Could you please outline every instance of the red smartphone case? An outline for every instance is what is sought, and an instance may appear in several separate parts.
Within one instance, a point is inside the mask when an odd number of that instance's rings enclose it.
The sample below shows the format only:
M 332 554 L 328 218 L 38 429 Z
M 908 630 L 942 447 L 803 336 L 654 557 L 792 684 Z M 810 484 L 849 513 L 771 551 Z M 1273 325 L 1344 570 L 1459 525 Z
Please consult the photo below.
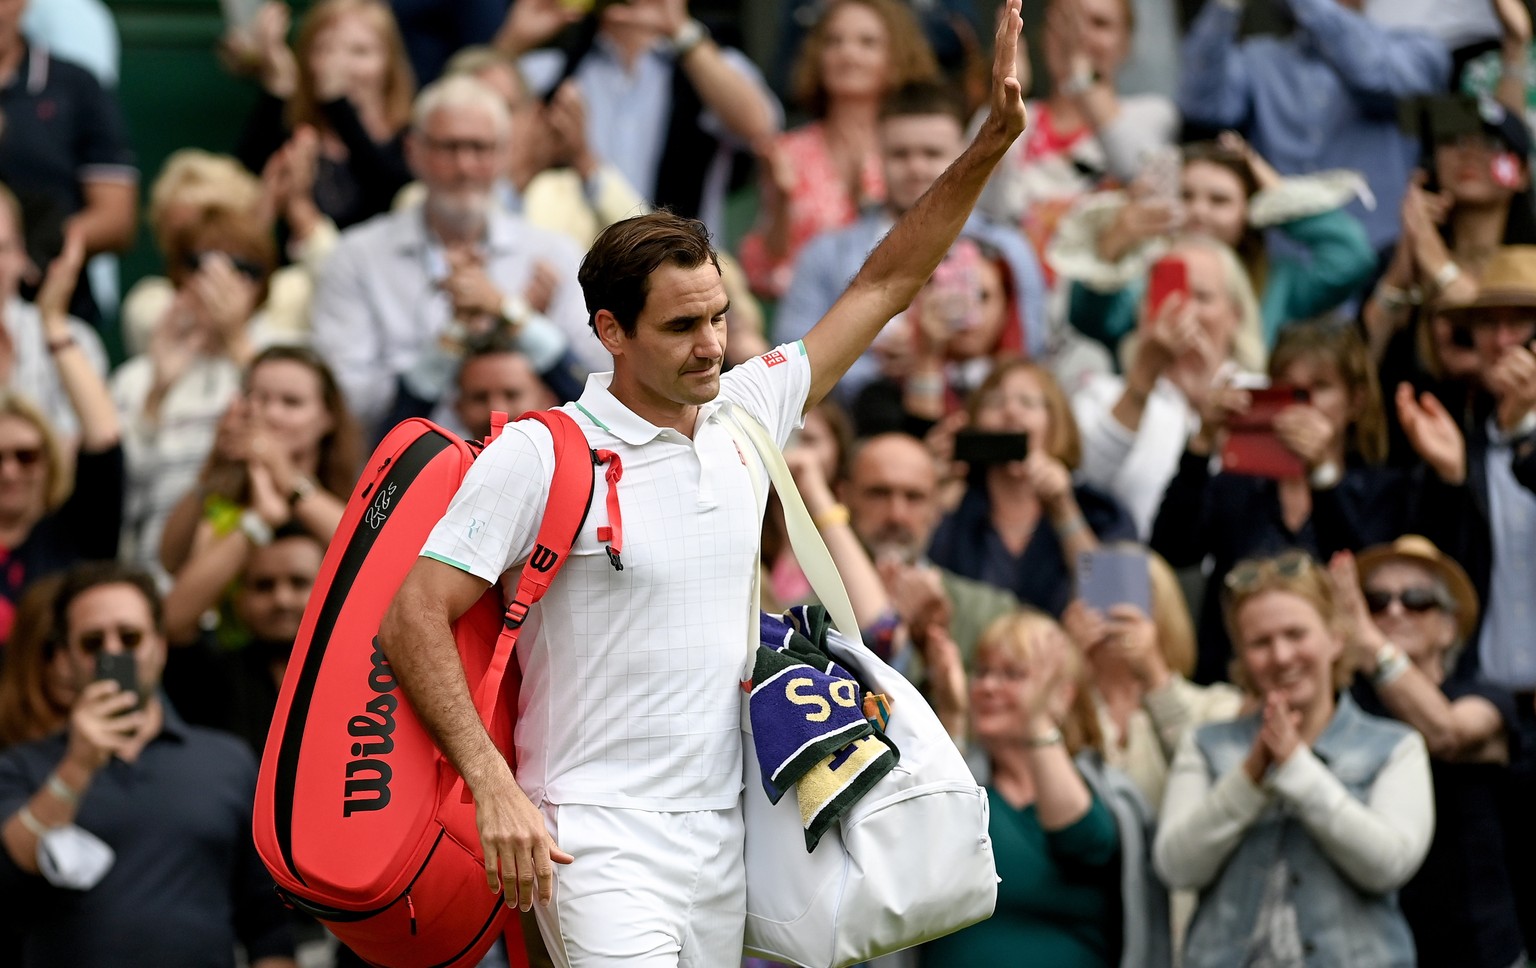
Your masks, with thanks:
M 1183 260 L 1175 256 L 1166 256 L 1151 266 L 1147 296 L 1147 306 L 1150 314 L 1155 314 L 1165 301 L 1174 294 L 1187 295 L 1189 290 L 1187 267 Z
M 1306 402 L 1306 394 L 1292 387 L 1276 386 L 1250 391 L 1251 405 L 1246 413 L 1232 417 L 1228 424 L 1228 433 L 1221 452 L 1222 470 L 1231 473 L 1279 480 L 1306 477 L 1305 462 L 1282 443 L 1273 430 L 1274 417 L 1285 407 Z

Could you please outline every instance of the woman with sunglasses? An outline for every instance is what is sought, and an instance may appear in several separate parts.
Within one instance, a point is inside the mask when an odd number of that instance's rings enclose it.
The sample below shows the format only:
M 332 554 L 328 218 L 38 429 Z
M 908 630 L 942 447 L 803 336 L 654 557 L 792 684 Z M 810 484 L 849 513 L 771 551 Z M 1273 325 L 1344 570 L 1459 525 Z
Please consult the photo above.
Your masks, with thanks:
M 1330 564 L 1336 594 L 1348 623 L 1350 647 L 1359 671 L 1354 692 L 1364 708 L 1377 709 L 1415 728 L 1423 737 L 1431 758 L 1437 822 L 1434 840 L 1421 870 L 1402 890 L 1401 902 L 1416 942 L 1420 968 L 1506 968 L 1526 960 L 1514 885 L 1520 878 L 1510 863 L 1523 855 L 1506 823 L 1515 816 L 1509 781 L 1510 735 L 1518 721 L 1515 696 L 1475 677 L 1455 674 L 1457 656 L 1478 627 L 1478 597 L 1463 568 L 1424 537 L 1408 535 L 1352 556 L 1340 553 Z
M 1433 795 L 1426 746 L 1418 733 L 1399 723 L 1367 714 L 1339 687 L 1349 678 L 1346 633 L 1329 574 L 1302 551 L 1276 557 L 1243 561 L 1227 575 L 1223 605 L 1236 647 L 1236 670 L 1262 708 L 1235 721 L 1203 725 L 1184 739 L 1174 760 L 1154 847 L 1155 866 L 1170 888 L 1199 891 L 1200 900 L 1186 937 L 1182 964 L 1188 968 L 1219 968 L 1313 964 L 1408 968 L 1416 963 L 1412 934 L 1397 904 L 1396 892 L 1419 869 L 1434 829 Z
M 277 251 L 269 228 L 248 211 L 212 206 L 171 225 L 164 238 L 166 267 L 173 292 L 148 337 L 148 349 L 123 363 L 112 376 L 113 398 L 125 419 L 128 484 L 123 541 L 124 560 L 146 567 L 156 567 L 162 529 L 177 501 L 195 484 L 199 467 L 211 448 L 220 416 L 239 392 L 242 372 L 254 353 L 257 308 L 266 298 Z
M 1171 963 L 1166 892 L 1149 869 L 1148 847 L 1153 811 L 1128 778 L 1104 764 L 1102 735 L 1084 677 L 1085 660 L 1056 621 L 1031 608 L 995 619 L 978 642 L 968 686 L 958 650 L 937 625 L 930 641 L 930 678 L 949 687 L 934 690 L 937 712 L 945 723 L 970 721 L 970 736 L 985 758 L 990 831 L 1001 881 L 996 911 L 990 919 L 922 947 L 922 964 L 934 966 L 1037 964 L 1054 968 L 1160 968 Z
M 1240 462 L 1252 452 L 1237 446 L 1226 448 L 1229 421 L 1250 408 L 1251 392 L 1224 385 L 1211 390 L 1202 409 L 1200 429 L 1191 435 L 1153 523 L 1150 544 L 1176 568 L 1198 565 L 1210 556 L 1213 562 L 1199 624 L 1201 650 L 1196 672 L 1197 682 L 1225 679 L 1231 648 L 1221 614 L 1219 593 L 1223 576 L 1239 560 L 1297 546 L 1321 557 L 1386 541 L 1407 530 L 1423 477 L 1431 471 L 1445 481 L 1463 478 L 1464 446 L 1454 420 L 1442 407 L 1399 394 L 1396 403 L 1426 468 L 1409 471 L 1383 466 L 1387 447 L 1383 404 L 1367 350 L 1351 323 L 1320 319 L 1285 327 L 1268 364 L 1271 382 L 1298 395 L 1246 437 L 1287 456 L 1293 466 L 1249 470 Z M 1237 464 L 1212 473 L 1212 455 Z
M 51 263 L 35 301 L 43 343 L 79 425 L 78 451 L 66 442 L 34 403 L 10 390 L 0 390 L 0 563 L 0 643 L 9 639 L 17 600 L 32 581 L 64 570 L 80 559 L 111 559 L 117 554 L 124 492 L 124 461 L 121 422 L 105 382 L 69 327 L 68 306 L 84 260 L 83 240 L 70 234 L 60 255 Z
M 242 394 L 231 404 L 220 422 L 217 439 L 202 471 L 199 485 L 181 500 L 166 531 L 161 560 L 176 578 L 165 600 L 167 639 L 176 645 L 195 640 L 201 618 L 243 570 L 253 549 L 270 543 L 278 529 L 296 525 L 327 544 L 338 526 L 362 459 L 360 431 L 350 415 L 331 371 L 310 349 L 279 346 L 262 351 L 249 366 Z

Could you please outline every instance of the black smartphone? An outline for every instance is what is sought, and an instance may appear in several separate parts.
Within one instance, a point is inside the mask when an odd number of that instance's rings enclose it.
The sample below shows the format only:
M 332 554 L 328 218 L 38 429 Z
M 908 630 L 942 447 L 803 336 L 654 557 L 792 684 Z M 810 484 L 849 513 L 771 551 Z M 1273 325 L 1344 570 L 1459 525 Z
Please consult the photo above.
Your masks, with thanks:
M 1028 455 L 1028 439 L 1027 434 L 970 430 L 962 430 L 955 435 L 954 459 L 974 465 L 996 464 L 1024 460 Z
M 134 694 L 136 698 L 135 710 L 142 704 L 137 677 L 136 660 L 132 654 L 100 652 L 97 657 L 96 679 L 116 682 L 120 688 Z

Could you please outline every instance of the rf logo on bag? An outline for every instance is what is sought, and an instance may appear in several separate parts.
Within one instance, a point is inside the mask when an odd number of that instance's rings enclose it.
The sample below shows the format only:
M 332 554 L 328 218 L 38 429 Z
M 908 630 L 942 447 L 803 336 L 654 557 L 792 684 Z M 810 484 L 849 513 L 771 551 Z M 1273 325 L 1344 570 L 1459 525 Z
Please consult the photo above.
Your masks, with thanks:
M 379 529 L 387 518 L 391 507 L 392 499 L 397 489 L 397 484 L 391 483 L 387 489 L 381 488 L 374 500 L 365 514 L 365 518 L 370 527 L 375 530 Z

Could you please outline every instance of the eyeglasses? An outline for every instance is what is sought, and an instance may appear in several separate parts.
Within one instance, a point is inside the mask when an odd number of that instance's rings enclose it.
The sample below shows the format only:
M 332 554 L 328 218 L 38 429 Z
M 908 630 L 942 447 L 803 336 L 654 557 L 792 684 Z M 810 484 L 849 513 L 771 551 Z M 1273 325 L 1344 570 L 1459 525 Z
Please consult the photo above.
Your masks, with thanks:
M 109 635 L 115 635 L 122 645 L 125 651 L 131 651 L 138 647 L 146 638 L 147 632 L 141 628 L 130 626 L 117 626 L 113 628 L 87 630 L 79 634 L 77 642 L 81 650 L 89 655 L 103 651 Z
M 43 450 L 39 447 L 26 448 L 0 449 L 0 466 L 13 461 L 21 468 L 25 469 L 34 467 L 40 462 L 43 456 Z
M 1000 679 L 1008 683 L 1016 683 L 1027 679 L 1029 674 L 1027 669 L 1010 666 L 1003 667 L 977 666 L 972 673 L 972 681 L 979 682 L 991 679 Z
M 1267 579 L 1276 576 L 1286 579 L 1300 578 L 1318 566 L 1305 551 L 1292 550 L 1270 558 L 1248 560 L 1239 563 L 1228 572 L 1224 579 L 1224 584 L 1229 593 L 1243 594 L 1251 590 Z
M 499 142 L 468 139 L 438 139 L 422 135 L 421 142 L 428 150 L 446 155 L 457 155 L 462 152 L 468 152 L 473 158 L 482 159 L 492 156 L 498 150 Z
M 1364 592 L 1365 603 L 1372 614 L 1379 614 L 1388 610 L 1394 601 L 1399 601 L 1405 611 L 1413 613 L 1423 613 L 1435 609 L 1445 609 L 1447 604 L 1443 596 L 1433 588 L 1413 587 L 1398 592 L 1376 589 L 1369 589 Z

